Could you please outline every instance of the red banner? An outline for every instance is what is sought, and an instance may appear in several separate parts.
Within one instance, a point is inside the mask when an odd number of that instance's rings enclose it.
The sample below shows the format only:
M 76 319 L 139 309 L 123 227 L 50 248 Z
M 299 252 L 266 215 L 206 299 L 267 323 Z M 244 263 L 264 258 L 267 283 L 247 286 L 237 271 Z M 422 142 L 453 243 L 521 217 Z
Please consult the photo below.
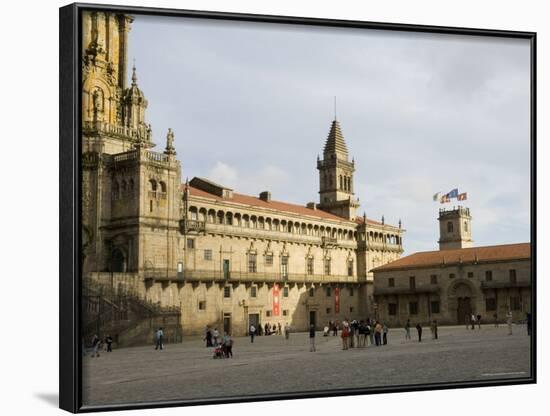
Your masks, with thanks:
M 272 315 L 275 316 L 279 316 L 280 310 L 280 291 L 279 286 L 278 284 L 274 284 L 273 289 L 273 308 Z
M 340 291 L 338 287 L 337 286 L 334 290 L 335 309 L 335 313 L 339 313 L 340 305 Z

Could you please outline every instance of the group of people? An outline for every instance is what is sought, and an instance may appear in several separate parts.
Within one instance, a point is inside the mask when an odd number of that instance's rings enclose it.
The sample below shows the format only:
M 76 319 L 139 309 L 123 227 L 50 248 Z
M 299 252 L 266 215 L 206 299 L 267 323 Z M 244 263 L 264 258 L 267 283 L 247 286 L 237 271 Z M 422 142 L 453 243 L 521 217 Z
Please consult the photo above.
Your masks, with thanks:
M 388 334 L 389 330 L 386 324 L 377 320 L 371 319 L 370 317 L 365 320 L 354 320 L 350 321 L 346 318 L 341 323 L 338 321 L 329 321 L 327 326 L 325 326 L 323 336 L 329 336 L 332 332 L 332 336 L 338 336 L 338 331 L 340 331 L 340 336 L 342 340 L 342 349 L 345 350 L 356 347 L 366 347 L 368 344 L 377 346 L 386 345 L 388 342 Z
M 289 339 L 290 331 L 290 327 L 288 323 L 285 323 L 284 328 L 282 326 L 280 322 L 272 325 L 267 322 L 262 328 L 262 325 L 258 325 L 258 329 L 254 324 L 249 325 L 248 334 L 250 337 L 251 343 L 253 343 L 255 336 L 270 335 L 284 335 L 287 340 Z
M 232 349 L 234 341 L 233 340 L 228 332 L 224 333 L 222 337 L 217 327 L 212 328 L 208 325 L 206 325 L 203 341 L 206 341 L 206 348 L 214 348 L 213 358 L 228 358 L 233 357 Z
M 111 335 L 107 335 L 103 340 L 95 333 L 91 341 L 91 357 L 100 357 L 99 353 L 104 346 L 106 352 L 112 352 L 113 339 Z M 86 348 L 83 341 L 82 350 L 82 354 L 86 356 Z
M 431 335 L 434 340 L 438 339 L 438 325 L 437 320 L 430 321 L 430 327 Z M 411 340 L 411 324 L 410 319 L 407 319 L 404 329 L 405 329 L 405 340 Z M 418 342 L 422 342 L 422 338 L 423 328 L 421 322 L 417 322 L 415 326 L 417 332 L 418 338 Z

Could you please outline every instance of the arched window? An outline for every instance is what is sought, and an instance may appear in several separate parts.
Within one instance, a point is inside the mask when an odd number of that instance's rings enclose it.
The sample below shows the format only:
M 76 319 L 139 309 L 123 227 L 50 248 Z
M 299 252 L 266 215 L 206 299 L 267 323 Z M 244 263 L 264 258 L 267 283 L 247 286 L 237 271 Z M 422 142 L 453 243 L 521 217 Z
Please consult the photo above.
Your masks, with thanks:
M 447 224 L 447 231 L 448 233 L 452 233 L 453 231 L 453 223 L 449 221 Z

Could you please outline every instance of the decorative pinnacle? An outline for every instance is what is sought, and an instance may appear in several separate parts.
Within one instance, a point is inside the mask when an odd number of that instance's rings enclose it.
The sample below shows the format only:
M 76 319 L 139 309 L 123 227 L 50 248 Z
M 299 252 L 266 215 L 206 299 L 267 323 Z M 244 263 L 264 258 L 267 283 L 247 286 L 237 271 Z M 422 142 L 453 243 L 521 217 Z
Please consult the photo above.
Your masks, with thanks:
M 402 223 L 401 219 L 399 219 L 399 223 L 398 223 L 400 230 L 402 227 Z
M 383 214 L 381 220 L 382 224 L 385 224 L 385 219 Z
M 135 58 L 134 61 L 132 71 L 132 85 L 137 85 L 137 79 L 135 63 Z

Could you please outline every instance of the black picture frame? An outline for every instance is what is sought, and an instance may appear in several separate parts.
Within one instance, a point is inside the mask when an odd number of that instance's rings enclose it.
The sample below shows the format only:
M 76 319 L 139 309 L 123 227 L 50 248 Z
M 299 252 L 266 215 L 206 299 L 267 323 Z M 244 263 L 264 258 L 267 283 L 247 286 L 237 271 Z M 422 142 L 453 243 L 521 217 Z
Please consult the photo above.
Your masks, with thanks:
M 60 39 L 60 116 L 59 120 L 60 134 L 60 196 L 59 207 L 60 211 L 59 326 L 60 330 L 59 369 L 59 407 L 73 413 L 83 412 L 182 406 L 261 401 L 281 399 L 293 399 L 385 393 L 528 384 L 537 382 L 536 356 L 537 326 L 536 231 L 536 76 L 536 33 L 501 30 L 435 26 L 281 16 L 276 16 L 123 6 L 76 3 L 60 8 Z M 329 27 L 375 29 L 392 31 L 484 36 L 520 39 L 529 39 L 531 47 L 531 98 L 530 140 L 531 244 L 532 277 L 531 296 L 533 332 L 531 339 L 531 375 L 523 378 L 465 382 L 441 383 L 339 390 L 335 389 L 312 392 L 299 392 L 213 399 L 162 401 L 116 405 L 82 406 L 82 393 L 80 341 L 80 258 L 81 246 L 80 223 L 81 122 L 81 57 L 81 13 L 89 10 L 96 10 L 162 16 L 286 24 L 309 25 Z

